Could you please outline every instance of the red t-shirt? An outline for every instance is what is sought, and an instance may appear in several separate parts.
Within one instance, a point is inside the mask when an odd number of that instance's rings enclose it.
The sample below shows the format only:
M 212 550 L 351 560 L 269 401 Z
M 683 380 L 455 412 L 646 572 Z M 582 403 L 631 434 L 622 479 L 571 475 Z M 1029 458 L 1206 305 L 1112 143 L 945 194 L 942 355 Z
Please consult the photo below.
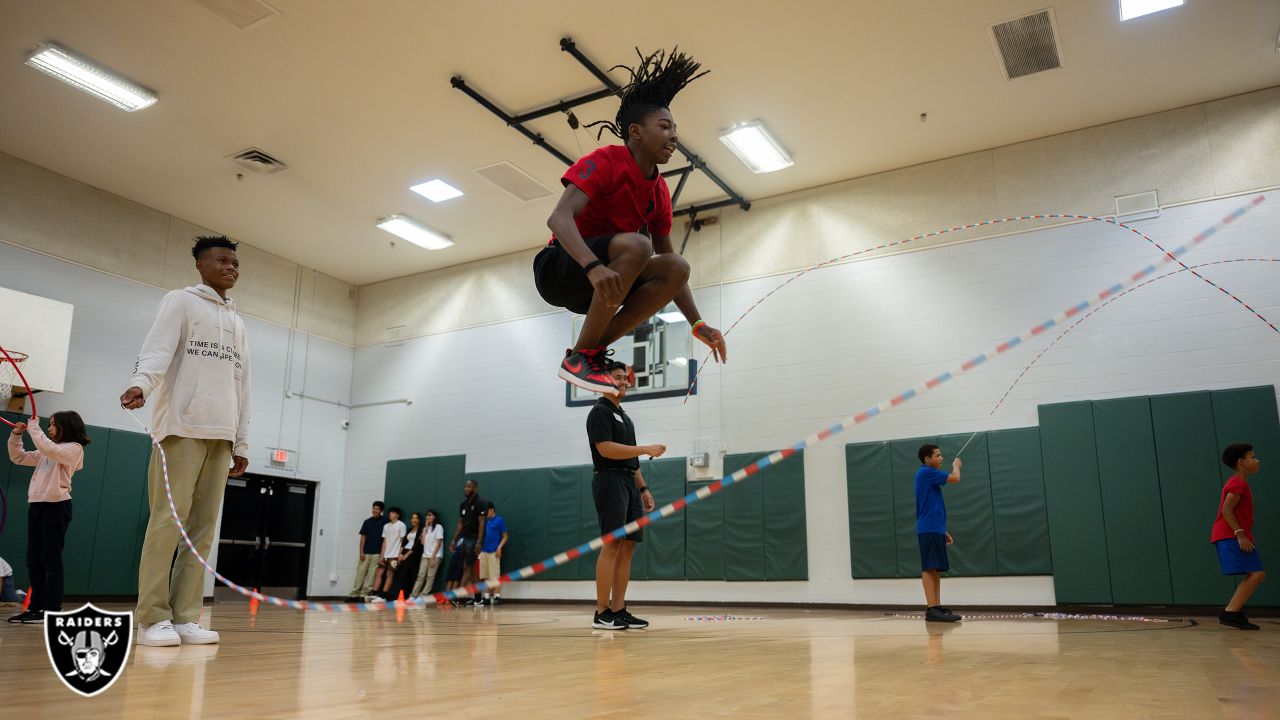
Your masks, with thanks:
M 1234 532 L 1223 518 L 1221 507 L 1229 493 L 1237 494 L 1241 496 L 1233 511 L 1240 528 L 1244 529 L 1244 536 L 1253 542 L 1252 528 L 1254 511 L 1250 485 L 1238 476 L 1233 475 L 1228 480 L 1223 488 L 1216 519 L 1212 529 L 1211 542 L 1235 538 Z
M 562 177 L 562 185 L 573 184 L 589 197 L 589 203 L 574 220 L 583 239 L 639 231 L 647 227 L 652 238 L 670 235 L 672 223 L 672 206 L 668 186 L 658 171 L 653 179 L 646 178 L 628 149 L 621 145 L 610 145 L 598 149 L 581 158 Z

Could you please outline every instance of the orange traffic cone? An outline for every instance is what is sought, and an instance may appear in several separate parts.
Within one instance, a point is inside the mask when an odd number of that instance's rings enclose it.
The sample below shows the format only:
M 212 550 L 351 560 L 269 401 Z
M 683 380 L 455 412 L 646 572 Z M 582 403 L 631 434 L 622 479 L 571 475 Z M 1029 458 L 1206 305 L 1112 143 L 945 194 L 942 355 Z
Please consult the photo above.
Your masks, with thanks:
M 22 603 L 21 608 L 22 612 L 26 612 L 29 608 L 32 596 L 32 587 L 29 587 Z
M 249 606 L 250 616 L 252 617 L 256 617 L 259 605 L 259 599 L 255 596 L 250 598 Z M 254 588 L 254 593 L 258 592 L 258 588 Z
M 398 623 L 403 622 L 406 607 L 404 591 L 400 589 L 396 603 L 396 619 Z

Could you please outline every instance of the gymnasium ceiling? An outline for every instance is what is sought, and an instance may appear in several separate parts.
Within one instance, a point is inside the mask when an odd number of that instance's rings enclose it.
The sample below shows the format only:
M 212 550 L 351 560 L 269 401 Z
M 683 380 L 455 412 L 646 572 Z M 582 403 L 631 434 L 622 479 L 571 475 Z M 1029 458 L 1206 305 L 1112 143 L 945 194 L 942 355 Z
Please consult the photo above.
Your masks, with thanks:
M 1183 7 L 1121 24 L 1116 0 L 799 0 L 714 0 L 650 4 L 569 1 L 269 0 L 282 14 L 243 31 L 194 0 L 0 0 L 0 150 L 359 285 L 535 247 L 544 241 L 553 197 L 522 204 L 471 171 L 508 160 L 554 189 L 565 167 L 448 85 L 454 73 L 513 113 L 600 87 L 557 43 L 566 34 L 600 67 L 633 60 L 635 48 L 681 46 L 712 71 L 678 98 L 674 108 L 683 141 L 740 192 L 754 200 L 846 179 L 1280 84 L 1280 5 L 1273 0 L 1188 0 Z M 146 110 L 127 114 L 23 66 L 26 52 L 45 40 L 57 40 L 158 92 L 161 101 Z M 1058 21 L 1063 68 L 1011 81 L 1004 79 L 986 26 L 1043 9 L 1051 1 Z M 795 157 L 793 168 L 754 176 L 717 139 L 719 130 L 735 122 L 762 118 Z M 375 229 L 377 218 L 404 212 L 454 237 L 454 247 L 429 253 Z M 531 124 L 570 156 L 596 147 L 593 138 L 555 115 Z M 291 166 L 276 175 L 243 174 L 225 156 L 249 146 L 258 146 Z M 467 194 L 437 206 L 409 191 L 409 185 L 435 177 L 445 178 Z M 605 100 L 576 110 L 583 122 L 612 116 L 615 106 Z M 718 199 L 714 186 L 691 180 L 682 202 Z

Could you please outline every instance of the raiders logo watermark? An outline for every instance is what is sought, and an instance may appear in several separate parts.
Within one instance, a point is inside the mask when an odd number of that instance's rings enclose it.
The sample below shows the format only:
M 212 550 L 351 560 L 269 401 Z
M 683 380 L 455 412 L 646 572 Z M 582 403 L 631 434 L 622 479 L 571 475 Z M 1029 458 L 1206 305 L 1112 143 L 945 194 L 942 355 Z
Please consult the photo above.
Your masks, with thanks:
M 105 612 L 90 603 L 75 610 L 60 612 L 46 612 L 44 625 L 46 646 L 50 661 L 56 674 L 68 688 L 85 697 L 93 697 L 107 690 L 120 676 L 125 668 L 133 646 L 133 612 Z

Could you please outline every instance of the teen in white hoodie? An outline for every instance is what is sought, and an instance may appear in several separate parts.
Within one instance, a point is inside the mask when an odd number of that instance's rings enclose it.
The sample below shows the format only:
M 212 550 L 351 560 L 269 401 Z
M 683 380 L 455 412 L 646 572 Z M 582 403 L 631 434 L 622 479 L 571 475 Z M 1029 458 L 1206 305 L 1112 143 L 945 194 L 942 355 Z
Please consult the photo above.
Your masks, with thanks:
M 226 293 L 238 280 L 237 244 L 221 236 L 197 238 L 192 250 L 203 284 L 167 293 L 140 352 L 131 386 L 119 399 L 123 407 L 134 410 L 149 402 L 152 408 L 152 429 L 165 452 L 175 507 L 200 555 L 208 558 L 228 476 L 240 476 L 246 468 L 250 389 L 249 351 L 243 323 Z M 204 571 L 181 540 L 171 516 L 159 454 L 153 449 L 148 475 L 150 516 L 139 566 L 138 643 L 153 646 L 217 643 L 219 634 L 200 626 Z M 170 563 L 176 546 L 178 553 L 170 575 Z

